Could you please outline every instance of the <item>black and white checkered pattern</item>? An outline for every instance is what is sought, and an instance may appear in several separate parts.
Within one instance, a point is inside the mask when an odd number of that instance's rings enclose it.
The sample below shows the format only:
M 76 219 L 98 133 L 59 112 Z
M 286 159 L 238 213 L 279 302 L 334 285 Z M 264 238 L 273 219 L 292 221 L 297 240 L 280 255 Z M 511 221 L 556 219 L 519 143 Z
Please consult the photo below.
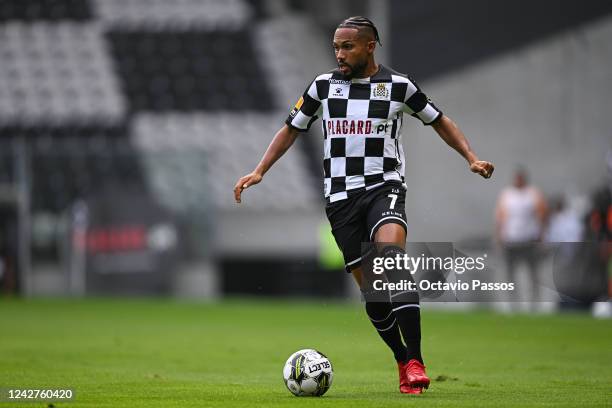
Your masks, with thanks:
M 378 73 L 371 77 L 348 80 L 337 70 L 317 76 L 296 104 L 286 120 L 286 124 L 300 131 L 307 131 L 317 118 L 321 117 L 324 136 L 324 192 L 328 203 L 345 199 L 358 192 L 371 189 L 391 180 L 404 182 L 404 155 L 401 140 L 401 129 L 404 112 L 418 118 L 427 126 L 443 115 L 412 80 L 405 76 L 381 65 Z

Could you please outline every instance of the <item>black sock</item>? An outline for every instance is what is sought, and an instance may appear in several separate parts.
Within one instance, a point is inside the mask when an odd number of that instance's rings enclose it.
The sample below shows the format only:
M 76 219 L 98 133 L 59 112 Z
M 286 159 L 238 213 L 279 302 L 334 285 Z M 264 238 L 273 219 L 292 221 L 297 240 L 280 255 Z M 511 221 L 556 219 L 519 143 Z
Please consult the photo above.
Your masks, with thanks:
M 421 337 L 419 297 L 418 292 L 402 291 L 390 292 L 392 308 L 405 343 L 407 351 L 406 356 L 406 360 L 416 359 L 423 364 L 421 352 Z M 405 279 L 413 281 L 409 271 L 399 270 L 387 270 L 387 276 L 390 282 L 398 282 Z M 405 252 L 401 247 L 390 246 L 383 249 L 383 255 L 395 259 L 397 255 L 404 256 Z
M 397 362 L 406 362 L 406 346 L 403 344 L 398 324 L 392 309 L 391 302 L 369 301 L 366 293 L 363 294 L 366 301 L 365 306 L 366 312 L 372 324 L 376 329 L 379 335 L 391 350 Z
M 423 359 L 421 353 L 421 340 L 420 317 L 420 310 L 419 305 L 401 304 L 394 303 L 394 313 L 398 322 L 406 347 L 406 360 L 416 359 L 423 364 Z

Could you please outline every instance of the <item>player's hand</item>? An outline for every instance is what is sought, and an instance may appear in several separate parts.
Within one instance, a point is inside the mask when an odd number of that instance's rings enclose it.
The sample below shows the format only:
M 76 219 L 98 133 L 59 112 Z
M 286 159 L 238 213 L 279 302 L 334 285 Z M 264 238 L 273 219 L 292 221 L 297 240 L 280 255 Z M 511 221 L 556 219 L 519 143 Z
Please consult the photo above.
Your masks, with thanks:
M 243 190 L 253 185 L 260 183 L 263 177 L 259 174 L 254 172 L 240 178 L 236 184 L 234 188 L 235 201 L 238 203 L 241 203 L 241 195 Z
M 491 162 L 479 160 L 470 163 L 470 169 L 472 172 L 480 174 L 482 177 L 487 179 L 491 177 L 494 171 L 494 166 Z

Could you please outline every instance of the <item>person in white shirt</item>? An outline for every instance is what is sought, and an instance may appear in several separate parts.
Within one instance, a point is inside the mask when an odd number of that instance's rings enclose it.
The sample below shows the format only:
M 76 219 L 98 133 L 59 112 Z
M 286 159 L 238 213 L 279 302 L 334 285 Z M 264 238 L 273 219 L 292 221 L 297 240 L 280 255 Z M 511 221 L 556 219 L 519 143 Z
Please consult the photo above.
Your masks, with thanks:
M 502 248 L 504 252 L 508 277 L 510 281 L 514 281 L 517 264 L 523 262 L 527 263 L 532 286 L 531 300 L 535 301 L 539 300 L 538 285 L 538 258 L 537 243 L 542 240 L 547 214 L 547 205 L 543 195 L 536 187 L 528 184 L 528 176 L 526 170 L 518 169 L 514 175 L 513 184 L 505 188 L 500 194 L 496 208 L 496 241 Z

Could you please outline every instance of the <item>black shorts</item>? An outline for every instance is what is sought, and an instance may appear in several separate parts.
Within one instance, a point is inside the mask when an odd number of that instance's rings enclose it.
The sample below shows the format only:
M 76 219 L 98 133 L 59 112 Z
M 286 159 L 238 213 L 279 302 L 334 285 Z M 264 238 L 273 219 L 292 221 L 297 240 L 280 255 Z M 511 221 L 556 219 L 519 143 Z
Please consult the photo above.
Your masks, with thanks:
M 382 225 L 393 223 L 401 225 L 407 230 L 405 210 L 405 199 L 406 191 L 402 184 L 394 182 L 387 182 L 381 186 L 337 202 L 328 204 L 326 208 L 326 213 L 331 226 L 334 237 L 343 254 L 346 268 L 348 273 L 353 268 L 360 266 L 362 255 L 362 243 L 372 242 L 377 231 Z

